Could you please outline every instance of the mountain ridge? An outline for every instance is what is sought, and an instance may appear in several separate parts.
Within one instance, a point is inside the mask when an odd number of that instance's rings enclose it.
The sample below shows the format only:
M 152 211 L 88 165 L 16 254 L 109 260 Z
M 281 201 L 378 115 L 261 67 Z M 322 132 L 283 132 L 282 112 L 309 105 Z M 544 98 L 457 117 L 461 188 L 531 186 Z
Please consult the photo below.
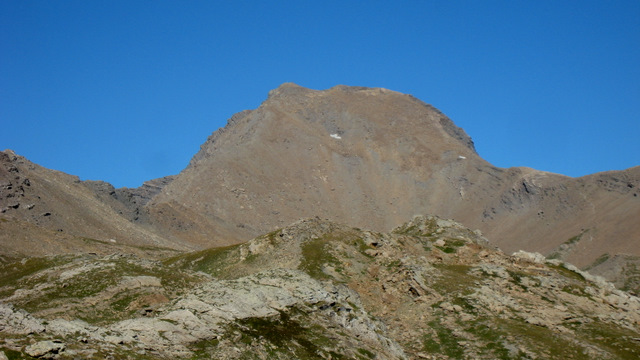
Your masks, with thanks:
M 381 88 L 352 87 L 341 85 L 325 90 L 310 90 L 292 83 L 286 83 L 271 91 L 259 107 L 234 114 L 224 127 L 212 133 L 180 174 L 167 178 L 153 180 L 136 189 L 116 189 L 104 182 L 82 182 L 76 177 L 52 174 L 14 154 L 4 153 L 1 200 L 4 234 L 0 239 L 14 255 L 26 250 L 10 236 L 32 241 L 22 234 L 37 233 L 35 247 L 50 243 L 36 253 L 69 251 L 66 241 L 81 249 L 91 249 L 93 245 L 77 245 L 87 238 L 107 244 L 112 240 L 133 246 L 158 244 L 179 251 L 240 243 L 305 217 L 320 217 L 378 231 L 389 231 L 417 214 L 437 214 L 480 230 L 498 246 L 509 253 L 519 250 L 537 251 L 586 267 L 602 259 L 628 259 L 617 255 L 639 256 L 640 226 L 635 219 L 640 212 L 638 197 L 640 167 L 600 173 L 574 178 L 524 167 L 502 169 L 492 165 L 477 154 L 472 139 L 439 110 L 412 96 Z M 13 178 L 17 170 L 34 184 L 47 184 L 50 176 L 61 184 L 51 187 L 21 185 Z M 41 207 L 40 200 L 47 206 L 58 204 L 50 215 L 37 214 L 27 206 Z M 70 209 L 62 207 L 56 199 L 79 198 Z M 625 288 L 640 288 L 640 282 L 635 282 Z M 14 192 L 19 185 L 23 193 Z

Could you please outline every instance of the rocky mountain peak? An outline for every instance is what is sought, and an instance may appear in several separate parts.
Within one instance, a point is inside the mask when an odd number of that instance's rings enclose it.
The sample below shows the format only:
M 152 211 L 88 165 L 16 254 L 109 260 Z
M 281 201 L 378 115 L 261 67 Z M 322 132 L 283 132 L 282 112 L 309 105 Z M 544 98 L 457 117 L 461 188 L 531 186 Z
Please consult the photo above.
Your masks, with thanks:
M 223 138 L 236 137 L 235 143 L 242 140 L 261 141 L 258 134 L 253 134 L 256 130 L 265 127 L 273 127 L 272 131 L 280 131 L 297 132 L 316 137 L 337 136 L 341 137 L 350 131 L 351 141 L 369 140 L 371 135 L 378 137 L 386 136 L 392 139 L 412 135 L 407 129 L 413 126 L 435 129 L 424 141 L 432 143 L 436 148 L 442 136 L 454 138 L 475 153 L 474 143 L 464 131 L 438 110 L 411 96 L 381 88 L 370 88 L 339 85 L 326 90 L 314 90 L 302 87 L 293 83 L 285 83 L 270 92 L 267 98 L 257 110 L 245 110 L 234 115 L 227 121 L 227 125 L 213 133 L 190 162 L 191 167 L 203 158 L 212 154 L 214 149 Z M 407 112 L 413 112 L 409 117 Z
M 371 226 L 370 219 L 376 219 L 377 231 L 390 228 L 416 213 L 413 205 L 406 205 L 390 218 L 381 210 L 391 203 L 401 203 L 406 194 L 386 193 L 381 187 L 393 179 L 403 179 L 400 183 L 392 185 L 399 193 L 404 186 L 427 188 L 412 181 L 417 172 L 426 174 L 465 158 L 472 162 L 482 161 L 476 154 L 470 137 L 443 114 L 432 107 L 410 96 L 384 89 L 346 86 L 339 85 L 327 90 L 311 90 L 289 82 L 270 92 L 268 97 L 256 110 L 248 110 L 235 114 L 224 127 L 213 133 L 193 158 L 189 166 L 150 203 L 151 208 L 155 204 L 175 202 L 191 207 L 191 199 L 200 199 L 193 209 L 208 218 L 220 219 L 254 235 L 302 217 L 320 216 L 338 220 L 355 221 L 354 225 Z M 350 203 L 358 204 L 355 212 Z M 275 218 L 266 214 L 279 213 Z M 248 204 L 239 205 L 237 199 Z
M 267 100 L 280 98 L 281 97 L 293 97 L 303 95 L 310 92 L 315 91 L 296 84 L 292 82 L 288 82 L 282 84 L 276 88 L 268 92 Z

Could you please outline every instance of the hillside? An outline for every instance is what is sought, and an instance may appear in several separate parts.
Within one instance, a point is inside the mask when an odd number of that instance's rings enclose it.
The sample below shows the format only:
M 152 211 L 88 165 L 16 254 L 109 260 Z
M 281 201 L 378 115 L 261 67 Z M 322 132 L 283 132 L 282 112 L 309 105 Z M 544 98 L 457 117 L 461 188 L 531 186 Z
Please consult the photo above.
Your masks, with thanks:
M 501 169 L 491 165 L 476 153 L 471 138 L 438 110 L 411 96 L 384 89 L 338 86 L 321 92 L 285 83 L 269 93 L 269 97 L 255 110 L 241 112 L 233 116 L 225 127 L 213 133 L 181 173 L 144 207 L 153 218 L 160 219 L 168 215 L 178 220 L 174 224 L 163 223 L 167 231 L 176 231 L 174 226 L 227 227 L 237 243 L 305 217 L 321 217 L 379 231 L 388 231 L 417 214 L 438 214 L 480 230 L 507 254 L 519 250 L 536 251 L 586 267 L 597 261 L 619 255 L 640 257 L 640 196 L 640 167 L 573 178 L 526 168 Z M 229 238 L 216 239 L 189 232 L 189 240 L 201 244 L 229 245 Z
M 116 190 L 110 184 L 102 182 L 83 182 L 77 177 L 57 171 L 44 168 L 8 150 L 0 153 L 0 255 L 7 257 L 37 256 L 81 252 L 92 252 L 107 254 L 117 249 L 124 249 L 128 252 L 154 257 L 191 249 L 187 244 L 170 241 L 149 227 L 143 226 L 133 221 L 132 214 L 123 203 L 117 200 Z
M 367 231 L 318 219 L 306 219 L 239 245 L 187 253 L 157 261 L 146 260 L 133 255 L 70 255 L 36 258 L 4 264 L 0 269 L 0 350 L 12 358 L 97 359 L 109 358 L 126 359 L 451 359 L 637 359 L 640 353 L 640 300 L 603 281 L 558 260 L 546 260 L 541 255 L 522 252 L 510 257 L 489 245 L 487 239 L 453 221 L 430 217 L 418 217 L 389 233 Z

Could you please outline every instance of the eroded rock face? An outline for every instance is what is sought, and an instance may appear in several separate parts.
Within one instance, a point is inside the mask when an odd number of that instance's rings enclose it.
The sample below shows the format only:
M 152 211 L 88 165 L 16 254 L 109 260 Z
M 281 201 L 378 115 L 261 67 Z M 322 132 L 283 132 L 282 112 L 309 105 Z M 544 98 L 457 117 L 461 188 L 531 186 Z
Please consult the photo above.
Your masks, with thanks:
M 355 343 L 364 342 L 386 358 L 405 358 L 401 349 L 395 342 L 384 336 L 378 323 L 369 319 L 366 312 L 354 310 L 354 306 L 362 306 L 355 293 L 345 286 L 337 286 L 333 284 L 324 284 L 299 271 L 281 269 L 264 272 L 234 280 L 219 281 L 213 280 L 203 284 L 158 313 L 155 318 L 141 318 L 122 321 L 111 326 L 109 331 L 121 334 L 119 342 L 147 348 L 152 347 L 170 350 L 176 355 L 189 353 L 188 345 L 203 340 L 216 340 L 226 335 L 229 324 L 240 323 L 254 319 L 265 319 L 277 321 L 294 309 L 306 313 L 306 321 L 323 324 L 327 323 L 343 329 L 350 335 L 346 339 L 354 338 L 361 339 Z
M 3 340 L 0 349 L 53 358 L 173 358 L 269 359 L 362 358 L 395 359 L 595 358 L 602 359 L 636 358 L 640 353 L 640 299 L 603 280 L 559 260 L 548 260 L 538 254 L 520 252 L 510 256 L 491 246 L 481 233 L 466 228 L 455 221 L 420 215 L 388 234 L 362 230 L 316 218 L 303 220 L 240 245 L 183 254 L 160 261 L 145 260 L 131 255 L 50 257 L 2 265 L 0 289 L 0 331 Z
M 25 353 L 32 357 L 37 358 L 50 359 L 55 358 L 65 350 L 65 346 L 62 342 L 52 341 L 47 340 L 45 341 L 41 341 L 32 345 L 26 346 Z
M 369 317 L 356 293 L 345 285 L 314 279 L 300 270 L 278 269 L 258 273 L 235 280 L 208 280 L 197 286 L 187 294 L 179 297 L 173 302 L 155 310 L 152 317 L 136 317 L 116 322 L 107 326 L 96 326 L 80 320 L 53 319 L 45 325 L 40 321 L 24 311 L 6 305 L 1 308 L 4 322 L 3 331 L 7 334 L 19 334 L 46 333 L 54 337 L 79 339 L 81 344 L 89 344 L 89 349 L 75 349 L 72 353 L 89 354 L 91 349 L 99 349 L 120 346 L 140 354 L 149 351 L 159 357 L 191 357 L 193 343 L 226 341 L 232 331 L 247 331 L 246 327 L 256 322 L 283 327 L 282 332 L 289 333 L 285 326 L 292 326 L 302 333 L 289 335 L 305 340 L 304 336 L 339 339 L 341 345 L 327 343 L 325 348 L 316 347 L 315 352 L 330 354 L 332 345 L 337 352 L 354 355 L 348 344 L 379 354 L 380 358 L 391 359 L 406 359 L 401 347 L 393 340 L 387 337 L 382 323 Z M 64 350 L 64 343 L 57 341 L 41 341 L 26 348 L 25 352 L 33 357 L 54 358 Z M 158 281 L 151 281 L 152 277 L 125 277 L 125 283 L 141 286 L 159 286 Z M 223 356 L 229 349 L 216 349 L 212 354 Z M 332 334 L 330 328 L 340 328 L 344 333 L 340 335 Z M 272 331 L 273 329 L 259 328 L 252 331 Z M 122 288 L 121 292 L 127 292 L 132 288 Z M 144 285 L 140 278 L 148 280 Z
M 14 334 L 25 335 L 41 333 L 45 331 L 45 328 L 41 320 L 35 318 L 30 314 L 24 310 L 18 309 L 11 305 L 0 302 L 0 332 Z

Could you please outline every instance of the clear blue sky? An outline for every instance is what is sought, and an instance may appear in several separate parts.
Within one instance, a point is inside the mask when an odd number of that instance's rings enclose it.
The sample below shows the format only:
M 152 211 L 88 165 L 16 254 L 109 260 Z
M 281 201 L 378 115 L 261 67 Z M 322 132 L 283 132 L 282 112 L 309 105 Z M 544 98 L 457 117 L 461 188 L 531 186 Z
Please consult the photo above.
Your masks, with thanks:
M 269 91 L 286 81 L 314 89 L 326 89 L 338 84 L 387 88 L 413 95 L 439 108 L 473 137 L 479 154 L 498 167 L 523 166 L 574 176 L 640 165 L 640 1 L 277 1 L 82 1 L 1 1 L 0 7 L 0 149 L 10 148 L 38 164 L 89 179 L 107 180 L 116 186 L 136 187 L 146 180 L 180 172 L 210 134 L 236 112 L 258 107 Z

